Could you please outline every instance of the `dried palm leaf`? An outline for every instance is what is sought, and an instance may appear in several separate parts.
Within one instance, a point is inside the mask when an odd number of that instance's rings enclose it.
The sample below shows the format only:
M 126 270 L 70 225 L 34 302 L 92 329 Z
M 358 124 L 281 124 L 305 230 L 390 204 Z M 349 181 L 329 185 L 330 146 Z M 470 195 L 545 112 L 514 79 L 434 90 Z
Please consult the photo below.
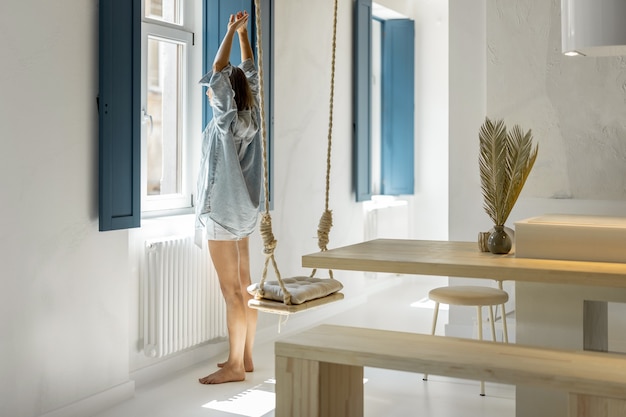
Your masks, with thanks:
M 519 126 L 515 125 L 509 134 L 503 121 L 499 120 L 493 122 L 487 117 L 479 133 L 480 150 L 479 155 L 479 162 L 481 185 L 484 201 L 483 207 L 495 225 L 504 225 L 518 198 L 537 157 L 538 146 L 532 147 L 532 134 L 530 129 L 525 135 Z

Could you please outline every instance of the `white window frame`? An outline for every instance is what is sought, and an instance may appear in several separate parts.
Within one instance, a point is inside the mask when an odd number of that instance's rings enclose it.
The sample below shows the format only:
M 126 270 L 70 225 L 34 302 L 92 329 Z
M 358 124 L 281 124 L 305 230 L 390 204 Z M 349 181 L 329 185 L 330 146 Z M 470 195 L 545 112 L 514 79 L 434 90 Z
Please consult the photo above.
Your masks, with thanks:
M 197 164 L 193 157 L 197 153 L 194 144 L 194 137 L 200 134 L 193 126 L 199 126 L 202 102 L 199 98 L 199 89 L 194 77 L 199 78 L 196 68 L 201 68 L 202 52 L 201 41 L 203 37 L 194 35 L 201 33 L 202 19 L 197 17 L 201 15 L 202 6 L 200 0 L 182 0 L 181 25 L 168 23 L 160 20 L 146 18 L 142 18 L 142 42 L 141 49 L 142 53 L 141 90 L 142 121 L 141 144 L 141 206 L 142 216 L 158 214 L 164 211 L 178 211 L 191 208 L 193 204 L 193 192 L 195 188 L 195 175 Z M 181 186 L 180 193 L 165 195 L 148 195 L 147 188 L 147 135 L 151 126 L 150 116 L 146 113 L 147 105 L 148 84 L 147 73 L 148 41 L 150 37 L 168 40 L 183 45 L 183 62 L 181 71 L 183 75 L 182 88 L 183 95 L 180 112 L 182 116 L 181 126 L 182 136 L 182 147 L 180 154 L 180 164 Z M 146 16 L 143 10 L 145 4 L 142 0 L 142 16 Z

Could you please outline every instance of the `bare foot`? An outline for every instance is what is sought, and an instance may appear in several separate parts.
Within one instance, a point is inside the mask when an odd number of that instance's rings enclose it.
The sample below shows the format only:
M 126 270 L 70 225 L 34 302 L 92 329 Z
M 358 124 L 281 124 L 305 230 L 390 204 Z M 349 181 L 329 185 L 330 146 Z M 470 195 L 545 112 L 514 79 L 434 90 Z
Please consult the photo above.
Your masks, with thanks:
M 254 370 L 254 366 L 252 360 L 244 360 L 244 364 L 245 372 L 253 372 Z M 219 368 L 223 368 L 224 366 L 228 364 L 228 361 L 224 361 L 226 362 L 217 363 L 217 365 Z
M 242 369 L 236 369 L 232 367 L 228 366 L 224 366 L 216 372 L 209 375 L 203 378 L 199 378 L 199 382 L 203 384 L 218 384 L 230 382 L 234 382 L 241 381 L 245 380 L 245 371 Z

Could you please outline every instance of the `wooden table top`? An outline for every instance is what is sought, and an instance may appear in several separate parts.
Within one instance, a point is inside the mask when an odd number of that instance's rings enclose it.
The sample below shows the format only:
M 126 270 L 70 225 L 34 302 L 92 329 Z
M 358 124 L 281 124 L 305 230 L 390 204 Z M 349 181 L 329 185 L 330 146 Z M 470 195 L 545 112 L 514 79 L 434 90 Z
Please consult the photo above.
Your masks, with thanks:
M 369 241 L 302 256 L 302 267 L 313 268 L 406 274 L 479 278 L 560 284 L 573 284 L 606 287 L 626 288 L 626 263 L 595 262 L 518 258 L 512 252 L 506 255 L 497 255 L 480 251 L 476 242 L 433 241 L 400 239 L 377 239 Z

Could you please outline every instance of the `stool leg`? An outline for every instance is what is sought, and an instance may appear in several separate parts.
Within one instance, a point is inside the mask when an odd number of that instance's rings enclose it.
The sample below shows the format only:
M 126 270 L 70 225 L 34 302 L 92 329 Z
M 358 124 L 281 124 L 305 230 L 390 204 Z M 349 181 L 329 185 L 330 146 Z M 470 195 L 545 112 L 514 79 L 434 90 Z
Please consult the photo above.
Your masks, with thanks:
M 481 306 L 477 306 L 477 312 L 478 332 L 478 338 L 479 340 L 483 340 L 483 332 L 482 313 L 482 308 Z
M 502 312 L 503 330 L 504 342 L 507 343 L 509 343 L 508 335 L 507 320 L 505 306 L 506 305 L 502 304 Z
M 434 310 L 432 326 L 431 335 L 433 335 L 435 334 L 437 319 L 438 319 L 439 303 L 437 302 L 436 301 Z M 428 380 L 428 374 L 424 374 L 423 376 L 423 380 L 426 381 Z
M 432 326 L 431 331 L 431 335 L 434 335 L 436 330 L 436 326 L 438 318 L 439 304 L 439 302 L 436 302 L 435 305 L 433 316 Z
M 496 339 L 495 324 L 494 317 L 493 306 L 489 306 L 490 321 L 491 327 L 492 336 L 492 340 L 495 342 L 497 341 Z
M 477 310 L 478 330 L 478 336 L 479 340 L 483 341 L 483 337 L 482 316 L 482 308 L 481 306 L 477 306 Z M 482 379 L 480 382 L 480 394 L 481 396 L 485 396 L 485 391 L 484 382 Z
M 501 304 L 502 309 L 502 313 L 503 329 L 503 334 L 505 343 L 509 343 L 508 334 L 507 321 L 506 315 L 505 304 Z M 503 283 L 502 281 L 498 281 L 498 286 L 500 290 L 503 290 Z

